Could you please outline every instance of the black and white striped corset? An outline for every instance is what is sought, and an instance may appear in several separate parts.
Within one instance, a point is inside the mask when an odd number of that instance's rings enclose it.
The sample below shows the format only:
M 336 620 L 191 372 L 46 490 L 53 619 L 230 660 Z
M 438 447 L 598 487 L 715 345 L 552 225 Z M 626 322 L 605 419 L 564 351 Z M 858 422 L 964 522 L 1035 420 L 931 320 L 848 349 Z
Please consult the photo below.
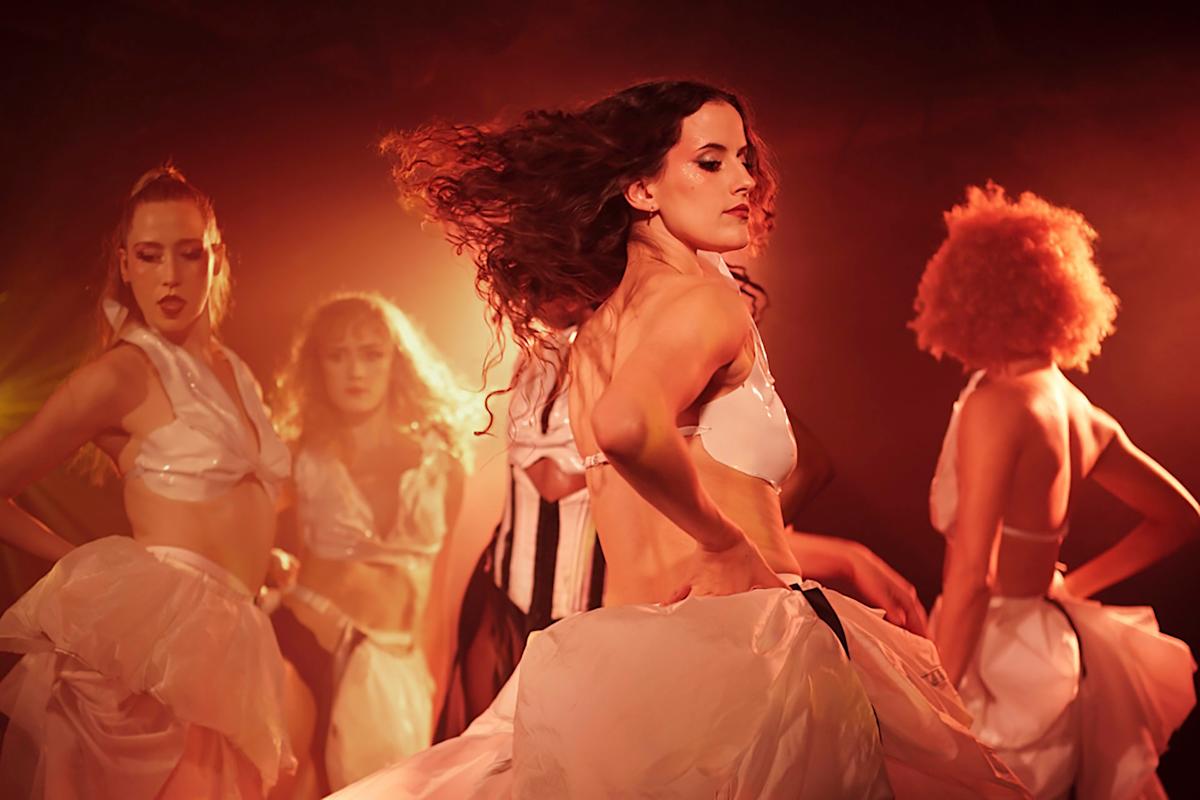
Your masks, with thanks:
M 531 630 L 541 629 L 555 620 L 600 606 L 604 582 L 605 562 L 591 517 L 589 497 L 586 487 L 553 502 L 543 499 L 522 467 L 510 463 L 510 484 L 505 510 L 492 543 L 492 577 L 517 607 L 528 616 Z

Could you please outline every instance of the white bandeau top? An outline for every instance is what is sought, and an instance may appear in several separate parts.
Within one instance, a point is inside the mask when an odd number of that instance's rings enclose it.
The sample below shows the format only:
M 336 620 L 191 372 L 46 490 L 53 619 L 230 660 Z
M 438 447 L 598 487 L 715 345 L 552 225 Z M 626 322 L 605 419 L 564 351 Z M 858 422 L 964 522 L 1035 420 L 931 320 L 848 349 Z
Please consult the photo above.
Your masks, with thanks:
M 260 482 L 274 500 L 290 471 L 290 453 L 273 428 L 262 400 L 261 389 L 243 360 L 226 347 L 221 348 L 233 371 L 241 403 L 255 428 L 250 432 L 235 402 L 209 367 L 182 347 L 173 344 L 147 326 L 125 318 L 119 306 L 109 313 L 118 328 L 117 340 L 130 343 L 143 351 L 155 368 L 176 418 L 145 436 L 125 478 L 138 477 L 155 493 L 174 500 L 198 501 L 216 498 L 250 475 Z

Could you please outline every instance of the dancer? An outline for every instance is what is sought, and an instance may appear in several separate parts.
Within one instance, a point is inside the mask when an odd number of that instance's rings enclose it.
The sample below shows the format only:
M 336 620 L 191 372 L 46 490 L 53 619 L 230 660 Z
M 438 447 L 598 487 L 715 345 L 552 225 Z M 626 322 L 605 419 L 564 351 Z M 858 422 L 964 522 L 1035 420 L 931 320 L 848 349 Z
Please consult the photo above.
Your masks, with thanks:
M 115 232 L 102 306 L 107 324 L 103 353 L 74 372 L 27 423 L 0 443 L 0 493 L 10 498 L 90 441 L 107 456 L 123 476 L 125 505 L 133 536 L 109 536 L 75 548 L 8 500 L 0 508 L 0 539 L 55 563 L 50 572 L 0 617 L 0 649 L 26 654 L 0 685 L 0 708 L 9 718 L 0 759 L 0 781 L 13 798 L 262 798 L 291 760 L 281 705 L 283 665 L 268 619 L 252 602 L 263 580 L 275 531 L 275 496 L 289 469 L 289 451 L 275 435 L 251 371 L 216 336 L 229 294 L 229 268 L 211 200 L 171 166 L 146 172 L 133 187 Z
M 290 361 L 280 381 L 281 428 L 297 449 L 294 474 L 297 501 L 291 546 L 301 564 L 296 584 L 273 617 L 283 654 L 296 665 L 317 702 L 312 758 L 326 786 L 335 789 L 430 745 L 433 724 L 434 680 L 430 672 L 428 638 L 438 635 L 444 601 L 430 601 L 441 572 L 437 567 L 458 513 L 470 444 L 469 395 L 460 389 L 444 361 L 401 311 L 378 294 L 339 294 L 317 306 L 297 335 Z
M 435 742 L 457 736 L 492 703 L 517 666 L 529 635 L 568 615 L 600 607 L 603 594 L 605 562 L 591 517 L 583 465 L 571 435 L 566 394 L 561 391 L 561 357 L 568 349 L 579 322 L 591 313 L 587 306 L 571 307 L 546 309 L 542 314 L 554 322 L 552 347 L 545 350 L 542 358 L 522 359 L 515 370 L 520 379 L 512 394 L 507 423 L 509 483 L 502 520 L 478 561 L 462 601 L 457 648 L 445 702 L 439 719 Z
M 567 618 L 532 638 L 514 677 L 489 710 L 462 735 L 344 791 L 343 798 L 406 796 L 733 797 L 1020 796 L 1023 792 L 998 760 L 967 733 L 968 718 L 945 681 L 933 647 L 856 603 L 801 578 L 784 533 L 777 490 L 794 465 L 794 443 L 755 329 L 729 274 L 697 251 L 733 251 L 761 238 L 770 224 L 775 182 L 737 97 L 692 82 L 656 82 L 632 87 L 576 113 L 534 112 L 510 128 L 435 127 L 389 141 L 400 185 L 422 198 L 454 243 L 471 247 L 492 309 L 526 346 L 540 335 L 531 325 L 543 304 L 569 297 L 600 304 L 571 347 L 567 382 L 575 440 L 584 458 L 592 507 L 607 560 L 605 608 Z
M 938 357 L 949 355 L 974 372 L 954 407 L 931 491 L 931 522 L 947 539 L 943 594 L 934 612 L 933 633 L 947 670 L 975 718 L 974 731 L 1000 754 L 1038 798 L 1124 798 L 1165 796 L 1153 771 L 1169 737 L 1194 706 L 1193 659 L 1185 643 L 1160 633 L 1152 609 L 1107 607 L 1084 599 L 1160 560 L 1200 534 L 1200 515 L 1195 500 L 1173 477 L 1134 445 L 1114 418 L 1092 404 L 1059 370 L 1086 367 L 1112 329 L 1118 303 L 1093 260 L 1094 231 L 1079 213 L 1026 193 L 1011 201 L 1000 186 L 968 187 L 966 201 L 945 214 L 949 235 L 925 268 L 916 298 L 918 345 Z M 1143 522 L 1117 544 L 1064 577 L 1055 568 L 1068 523 L 1073 488 L 1091 479 L 1144 516 Z
M 458 651 L 435 742 L 460 735 L 469 723 L 485 711 L 514 672 L 529 635 L 568 615 L 598 608 L 603 600 L 604 555 L 592 524 L 582 462 L 570 431 L 566 393 L 561 390 L 560 355 L 567 352 L 579 323 L 592 314 L 588 306 L 581 313 L 556 302 L 541 312 L 556 322 L 553 346 L 545 351 L 546 360 L 521 361 L 515 369 L 521 382 L 513 391 L 508 424 L 510 487 L 504 517 L 479 561 L 462 604 Z M 925 616 L 914 588 L 867 548 L 844 540 L 788 529 L 787 542 L 797 557 L 820 565 L 813 573 L 840 578 L 871 604 L 885 609 L 887 618 L 924 636 Z M 805 467 L 795 469 L 782 487 L 780 498 L 793 516 L 831 477 L 832 467 L 824 450 L 808 430 L 801 427 L 797 450 Z M 756 296 L 742 277 L 743 295 Z

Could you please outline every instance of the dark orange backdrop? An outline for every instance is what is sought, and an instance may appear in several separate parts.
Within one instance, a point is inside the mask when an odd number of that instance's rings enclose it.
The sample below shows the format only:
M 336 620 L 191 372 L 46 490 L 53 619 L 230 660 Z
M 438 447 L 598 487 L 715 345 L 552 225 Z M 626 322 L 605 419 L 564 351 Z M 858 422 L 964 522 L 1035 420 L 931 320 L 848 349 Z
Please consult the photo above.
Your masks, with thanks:
M 942 545 L 926 522 L 926 491 L 948 409 L 963 379 L 955 368 L 918 353 L 905 327 L 919 270 L 942 236 L 940 212 L 961 197 L 964 184 L 990 179 L 1077 208 L 1100 230 L 1099 259 L 1122 303 L 1118 332 L 1080 385 L 1193 490 L 1200 490 L 1200 436 L 1194 421 L 1200 390 L 1194 342 L 1200 331 L 1200 110 L 1200 67 L 1193 28 L 1180 18 L 1098 17 L 1092 7 L 1073 13 L 1019 13 L 1000 3 L 965 2 L 913 11 L 866 3 L 853 12 L 788 12 L 713 3 L 537 2 L 448 11 L 445 4 L 405 8 L 386 3 L 317 11 L 286 2 L 219 9 L 211 3 L 131 4 L 104 11 L 29 10 L 1 19 L 4 96 L 0 293 L 0 427 L 15 426 L 71 365 L 88 337 L 98 247 L 122 195 L 141 171 L 169 156 L 213 195 L 235 259 L 235 309 L 225 334 L 267 382 L 303 309 L 322 293 L 341 288 L 379 288 L 413 314 L 463 375 L 475 381 L 488 339 L 466 263 L 394 205 L 385 162 L 373 153 L 379 134 L 436 116 L 478 122 L 533 106 L 577 103 L 642 78 L 679 75 L 707 79 L 746 93 L 782 168 L 784 193 L 773 247 L 751 267 L 771 291 L 773 304 L 763 328 L 780 386 L 792 409 L 827 446 L 838 477 L 808 510 L 807 527 L 861 538 L 913 580 L 928 603 L 936 595 Z M 1164 628 L 1200 647 L 1194 548 L 1105 594 L 1106 601 L 1154 604 Z M 114 492 L 91 489 L 59 472 L 22 498 L 78 538 L 121 528 Z M 1129 528 L 1130 516 L 1098 492 L 1084 491 L 1064 553 L 1075 564 Z M 1183 791 L 1187 756 L 1200 750 L 1195 719 L 1178 738 L 1162 770 L 1170 788 Z M 496 484 L 485 477 L 475 484 L 470 525 L 477 548 L 495 516 Z M 9 557 L 8 597 L 33 576 L 37 566 Z

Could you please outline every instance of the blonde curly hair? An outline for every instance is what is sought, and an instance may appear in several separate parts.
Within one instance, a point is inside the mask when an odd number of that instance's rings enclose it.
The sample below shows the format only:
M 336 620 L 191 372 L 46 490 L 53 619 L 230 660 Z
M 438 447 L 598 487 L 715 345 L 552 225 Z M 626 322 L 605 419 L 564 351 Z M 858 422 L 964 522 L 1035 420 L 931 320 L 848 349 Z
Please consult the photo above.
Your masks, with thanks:
M 284 438 L 300 447 L 329 445 L 335 438 L 338 414 L 325 391 L 320 361 L 321 348 L 359 326 L 371 326 L 383 332 L 395 349 L 386 403 L 393 422 L 400 428 L 415 423 L 419 429 L 435 431 L 455 457 L 469 467 L 471 461 L 474 395 L 461 388 L 454 374 L 434 347 L 402 311 L 377 292 L 340 293 L 323 300 L 309 312 L 294 339 L 288 363 L 277 377 L 274 403 L 276 427 Z
M 1119 299 L 1108 287 L 1095 262 L 1093 248 L 1097 234 L 1078 211 L 1054 205 L 1028 191 L 1013 202 L 1002 187 L 989 181 L 986 187 L 968 186 L 965 201 L 944 214 L 949 235 L 923 269 L 914 305 L 917 316 L 907 325 L 916 332 L 918 346 L 940 359 L 946 353 L 972 369 L 985 368 L 1021 357 L 1048 356 L 1060 367 L 1087 370 L 1089 359 L 1100 352 L 1102 340 L 1113 332 Z

